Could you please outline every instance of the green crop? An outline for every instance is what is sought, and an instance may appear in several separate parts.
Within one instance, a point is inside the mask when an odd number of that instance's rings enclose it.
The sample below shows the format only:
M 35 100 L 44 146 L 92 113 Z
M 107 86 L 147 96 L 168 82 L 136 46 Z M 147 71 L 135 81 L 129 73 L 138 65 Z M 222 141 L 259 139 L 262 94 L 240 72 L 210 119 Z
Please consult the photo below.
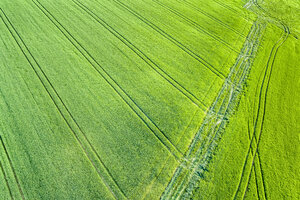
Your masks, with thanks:
M 299 103 L 297 59 L 299 55 L 298 3 L 285 1 L 274 9 L 269 1 L 264 2 L 232 0 L 227 2 L 216 0 L 207 1 L 203 0 L 53 0 L 1 0 L 0 8 L 0 199 L 166 199 L 185 198 L 205 199 L 252 198 L 297 198 L 297 165 L 292 166 L 299 152 L 297 131 Z

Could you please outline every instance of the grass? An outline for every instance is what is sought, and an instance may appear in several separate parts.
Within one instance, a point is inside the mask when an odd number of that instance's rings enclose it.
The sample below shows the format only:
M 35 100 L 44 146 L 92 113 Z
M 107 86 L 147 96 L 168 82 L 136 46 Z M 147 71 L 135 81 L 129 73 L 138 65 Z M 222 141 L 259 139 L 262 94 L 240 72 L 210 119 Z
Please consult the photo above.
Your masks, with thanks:
M 5 49 L 6 55 L 1 54 L 1 59 L 5 64 L 1 65 L 1 77 L 1 143 L 1 162 L 5 172 L 10 189 L 14 198 L 19 200 L 23 196 L 30 199 L 73 198 L 83 198 L 90 193 L 96 198 L 112 198 L 112 196 L 86 158 L 83 151 L 74 139 L 71 131 L 61 118 L 56 108 L 32 70 L 26 60 L 19 51 L 17 46 L 12 39 L 6 39 L 10 36 L 3 23 L 1 23 L 1 39 L 1 49 Z M 76 179 L 75 173 L 79 175 Z
M 261 44 L 246 85 L 244 94 L 241 98 L 238 109 L 229 122 L 228 126 L 225 131 L 216 153 L 205 177 L 194 194 L 196 199 L 211 199 L 222 198 L 227 199 L 231 198 L 240 199 L 299 199 L 299 192 L 295 189 L 299 187 L 299 179 L 297 165 L 299 162 L 297 155 L 299 151 L 298 145 L 299 141 L 299 136 L 294 130 L 299 129 L 297 119 L 299 107 L 298 102 L 299 96 L 297 90 L 299 83 L 298 79 L 299 73 L 297 69 L 297 59 L 299 56 L 299 42 L 295 36 L 297 33 L 291 28 L 289 37 L 284 42 L 281 46 L 275 45 L 283 35 L 283 30 L 276 26 L 269 23 L 265 31 Z M 285 18 L 295 18 L 294 13 L 288 12 L 292 15 L 285 14 Z M 273 9 L 284 10 L 286 5 L 279 6 Z M 272 7 L 267 1 L 262 5 L 269 5 L 265 7 Z M 297 3 L 290 1 L 287 5 L 294 5 Z M 266 71 L 266 75 L 265 82 L 263 78 Z
M 227 120 L 227 107 L 233 107 L 233 114 L 242 90 L 236 88 L 233 103 L 226 104 L 227 99 L 231 100 L 231 86 L 227 85 L 228 79 L 241 85 L 251 65 L 238 63 L 245 50 L 245 43 L 256 19 L 256 14 L 243 8 L 245 2 L 234 0 L 227 3 L 217 0 L 208 1 L 180 0 L 132 0 L 128 1 L 114 0 L 65 0 L 53 1 L 47 0 L 15 1 L 1 0 L 0 5 L 0 163 L 0 199 L 163 199 L 173 179 L 181 187 L 191 184 L 190 178 L 186 185 L 176 178 L 176 168 L 186 164 L 187 168 L 200 155 L 209 160 L 211 153 L 215 151 L 210 142 L 213 137 L 209 131 L 201 134 L 202 127 L 215 123 L 223 129 Z M 197 179 L 198 188 L 190 187 L 195 199 L 203 199 L 230 197 L 237 187 L 229 181 L 225 185 L 219 182 L 220 178 L 231 180 L 234 173 L 239 181 L 241 168 L 250 138 L 243 134 L 245 118 L 251 115 L 244 110 L 248 109 L 246 101 L 258 101 L 258 97 L 254 98 L 256 81 L 262 82 L 259 66 L 266 63 L 272 47 L 281 33 L 278 27 L 269 25 L 266 31 L 259 52 L 255 57 L 245 95 L 241 99 L 239 109 L 231 116 L 218 149 L 223 149 L 205 166 L 214 169 Z M 286 126 L 275 126 L 273 121 L 279 121 L 278 111 L 288 109 L 291 105 L 297 108 L 296 101 L 287 103 L 285 108 L 280 107 L 277 93 L 264 107 L 279 105 L 265 116 L 259 152 L 260 161 L 255 161 L 255 166 L 264 169 L 265 182 L 261 182 L 258 190 L 266 188 L 271 197 L 278 195 L 273 183 L 283 176 L 290 178 L 297 170 L 291 167 L 290 160 L 298 151 L 291 151 L 287 157 L 279 153 L 269 162 L 269 145 L 275 143 L 275 139 L 264 132 L 273 132 L 272 128 L 281 131 L 277 139 L 284 137 L 284 127 L 292 127 L 297 122 L 286 122 Z M 288 52 L 298 52 L 296 32 L 282 47 Z M 298 79 L 292 75 L 285 86 L 270 80 L 270 91 L 282 87 L 294 91 L 290 85 Z M 261 180 L 250 175 L 249 192 L 246 197 L 258 197 L 255 182 Z M 286 186 L 282 189 L 290 196 L 296 193 L 297 180 L 290 186 Z M 279 52 L 274 58 L 280 59 L 273 67 L 286 63 L 287 54 Z M 271 171 L 283 158 L 287 160 L 284 171 Z M 283 140 L 278 146 L 286 149 L 290 140 Z M 247 188 L 248 178 L 242 178 L 242 189 Z M 223 113 L 221 118 L 210 113 L 218 109 L 218 114 Z M 284 78 L 279 71 L 276 79 Z M 197 153 L 201 146 L 206 152 Z M 282 72 L 288 73 L 287 68 L 281 67 Z M 256 102 L 251 110 L 257 108 L 259 103 Z M 232 160 L 235 165 L 228 165 L 228 160 Z M 236 71 L 231 67 L 235 65 L 240 67 Z M 284 93 L 287 102 L 289 93 Z M 252 170 L 249 165 L 245 173 Z M 232 137 L 232 131 L 239 137 Z M 251 148 L 256 148 L 254 143 Z

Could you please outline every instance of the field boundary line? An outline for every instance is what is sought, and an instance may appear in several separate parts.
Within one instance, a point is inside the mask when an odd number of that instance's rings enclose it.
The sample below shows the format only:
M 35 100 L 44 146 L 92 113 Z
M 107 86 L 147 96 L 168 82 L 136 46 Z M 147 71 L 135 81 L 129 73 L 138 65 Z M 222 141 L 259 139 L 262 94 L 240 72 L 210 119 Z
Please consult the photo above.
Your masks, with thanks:
M 15 41 L 24 56 L 46 91 L 56 108 L 59 113 L 71 131 L 74 137 L 83 151 L 87 158 L 95 169 L 99 177 L 103 182 L 107 188 L 112 194 L 116 199 L 124 199 L 125 196 L 115 181 L 99 156 L 85 134 L 68 109 L 57 92 L 37 61 L 32 54 L 15 28 L 12 24 L 7 16 L 4 11 L 0 8 L 1 13 L 0 14 L 1 17 L 12 37 Z M 2 13 L 7 21 L 6 23 L 2 15 Z M 106 179 L 111 182 L 112 183 L 108 184 Z M 106 176 L 106 178 L 103 177 Z
M 22 199 L 25 200 L 25 197 L 19 180 L 14 167 L 10 156 L 3 140 L 2 136 L 0 134 L 0 138 L 1 144 L 3 148 L 8 161 L 12 172 L 18 188 L 20 194 Z M 10 193 L 12 196 L 10 188 L 9 186 Z M 4 175 L 4 171 L 3 169 L 3 173 Z M 2 164 L 1 167 L 2 169 Z M 7 184 L 8 186 L 8 181 Z M 1 7 L 0 9 L 1 11 Z M 2 19 L 2 16 L 1 17 Z
M 53 15 L 37 0 L 32 0 L 37 7 L 58 29 L 68 40 L 79 52 L 89 63 L 95 70 L 111 87 L 121 98 L 138 117 L 149 129 L 156 138 L 161 142 L 162 146 L 178 160 L 182 157 L 182 154 L 177 148 L 169 139 L 165 134 L 147 115 L 133 100 L 126 92 L 96 60 L 77 40 Z
M 89 8 L 78 0 L 72 0 L 78 7 L 84 11 L 89 15 L 98 23 L 102 26 L 117 38 L 124 44 L 133 52 L 140 58 L 157 73 L 163 78 L 170 84 L 180 92 L 187 98 L 201 109 L 206 112 L 208 106 L 189 91 L 165 71 L 156 63 L 151 59 L 144 53 L 131 42 L 111 26 L 105 21 L 96 14 Z
M 235 109 L 240 99 L 242 93 L 242 89 L 253 62 L 255 55 L 258 50 L 259 43 L 265 26 L 257 21 L 253 25 L 249 33 L 242 49 L 235 63 L 232 67 L 229 74 L 224 83 L 218 95 L 213 103 L 194 139 L 185 155 L 185 161 L 181 163 L 175 172 L 164 193 L 162 194 L 161 199 L 172 200 L 170 199 L 188 198 L 190 197 L 194 189 L 203 176 L 207 169 L 213 153 L 217 146 L 223 131 L 228 121 L 228 118 Z
M 225 75 L 219 70 L 211 64 L 209 63 L 203 58 L 202 57 L 191 50 L 179 41 L 150 21 L 141 15 L 125 4 L 119 0 L 111 0 L 122 7 L 130 13 L 139 19 L 144 23 L 153 29 L 165 38 L 174 44 L 182 50 L 204 66 L 213 73 L 217 76 L 222 79 L 225 79 Z
M 236 53 L 240 53 L 236 50 L 227 42 L 213 33 L 212 33 L 193 20 L 181 13 L 176 9 L 172 8 L 157 0 L 151 0 L 156 3 L 162 7 L 166 9 L 170 12 L 177 16 L 178 17 L 182 19 L 188 24 L 196 29 L 196 30 L 205 34 L 217 41 L 219 42 L 232 51 Z

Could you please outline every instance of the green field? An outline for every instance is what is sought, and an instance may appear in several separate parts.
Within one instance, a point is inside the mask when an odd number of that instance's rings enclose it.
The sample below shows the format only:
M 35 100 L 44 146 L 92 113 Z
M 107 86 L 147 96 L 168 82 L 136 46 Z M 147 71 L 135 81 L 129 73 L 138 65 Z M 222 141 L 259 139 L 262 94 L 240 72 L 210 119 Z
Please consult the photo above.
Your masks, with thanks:
M 300 199 L 300 175 L 299 144 L 300 140 L 300 72 L 300 2 L 296 0 L 227 0 L 54 0 L 0 0 L 0 200 L 13 199 L 79 199 L 167 199 Z

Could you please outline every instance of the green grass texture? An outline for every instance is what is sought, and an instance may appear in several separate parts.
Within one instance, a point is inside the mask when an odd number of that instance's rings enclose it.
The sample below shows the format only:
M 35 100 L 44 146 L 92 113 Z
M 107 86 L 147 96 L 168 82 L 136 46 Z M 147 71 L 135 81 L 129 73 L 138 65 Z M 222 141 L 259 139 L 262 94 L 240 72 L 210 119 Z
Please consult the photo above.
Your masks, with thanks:
M 93 0 L 0 0 L 0 199 L 40 199 L 77 200 L 106 199 L 150 199 L 299 199 L 299 143 L 300 83 L 299 78 L 300 38 L 300 3 L 296 0 L 268 0 L 262 1 L 248 0 Z

